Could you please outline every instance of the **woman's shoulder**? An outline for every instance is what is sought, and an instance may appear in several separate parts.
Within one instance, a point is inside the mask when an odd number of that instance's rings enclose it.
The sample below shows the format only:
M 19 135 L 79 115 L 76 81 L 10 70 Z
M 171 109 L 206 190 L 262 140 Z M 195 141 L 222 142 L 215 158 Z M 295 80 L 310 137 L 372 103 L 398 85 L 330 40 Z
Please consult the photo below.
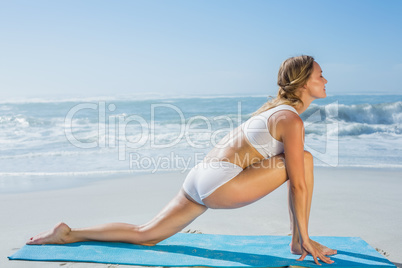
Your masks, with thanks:
M 277 109 L 277 111 L 290 111 L 298 115 L 299 115 L 297 111 L 293 106 L 285 104 L 281 104 L 283 105 L 280 105 L 276 107 Z
M 289 105 L 280 105 L 276 107 L 266 111 L 264 111 L 268 113 L 262 114 L 261 114 L 267 121 L 273 123 L 271 122 L 279 123 L 280 121 L 285 122 L 301 121 L 301 119 L 295 108 Z
M 290 107 L 294 109 L 280 109 L 279 111 L 275 112 L 271 118 L 269 118 L 269 124 L 270 126 L 275 125 L 278 130 L 283 133 L 302 130 L 304 129 L 304 124 L 302 120 L 299 115 L 293 107 L 289 106 Z
M 295 108 L 289 105 L 285 104 L 282 104 L 267 110 L 259 114 L 261 116 L 268 118 L 275 113 L 280 113 L 289 111 L 289 113 L 294 113 L 298 115 L 298 114 Z
M 296 131 L 297 132 L 301 131 L 302 133 L 304 130 L 304 124 L 302 120 L 298 114 L 288 111 L 284 111 L 279 115 L 280 119 L 278 122 L 277 127 L 281 129 L 283 134 L 284 134 Z
M 299 122 L 303 122 L 302 121 L 297 112 L 295 108 L 289 105 L 279 105 L 277 106 L 262 112 L 260 114 L 253 116 L 243 123 L 242 126 L 243 131 L 247 131 L 248 126 L 254 129 L 265 129 L 269 125 L 268 129 L 272 128 L 274 124 L 277 127 L 283 124 L 291 124 Z

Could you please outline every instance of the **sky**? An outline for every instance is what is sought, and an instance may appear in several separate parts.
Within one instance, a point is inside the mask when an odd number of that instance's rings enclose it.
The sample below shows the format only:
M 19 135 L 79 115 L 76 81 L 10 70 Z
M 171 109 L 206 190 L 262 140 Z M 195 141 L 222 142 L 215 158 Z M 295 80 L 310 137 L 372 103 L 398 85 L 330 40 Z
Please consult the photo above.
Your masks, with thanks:
M 322 68 L 324 77 L 329 81 L 327 87 L 327 95 L 348 94 L 402 94 L 402 0 L 316 0 L 312 1 L 206 0 L 142 0 L 118 0 L 114 1 L 94 0 L 26 0 L 0 0 L 0 99 L 47 97 L 123 96 L 144 94 L 181 95 L 271 95 L 277 92 L 276 80 L 278 69 L 282 61 L 289 57 L 304 54 L 313 56 Z

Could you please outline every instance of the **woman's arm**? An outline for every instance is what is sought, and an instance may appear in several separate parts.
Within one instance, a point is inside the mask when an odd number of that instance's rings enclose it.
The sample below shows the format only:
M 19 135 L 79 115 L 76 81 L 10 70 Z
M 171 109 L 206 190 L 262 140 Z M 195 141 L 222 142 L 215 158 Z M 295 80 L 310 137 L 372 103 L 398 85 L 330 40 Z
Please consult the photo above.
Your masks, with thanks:
M 308 218 L 307 214 L 308 196 L 307 186 L 305 181 L 304 158 L 304 127 L 303 122 L 299 116 L 292 112 L 286 112 L 286 119 L 281 121 L 278 127 L 282 134 L 281 136 L 284 146 L 286 169 L 290 183 L 291 199 L 292 197 L 296 220 L 302 241 L 309 241 L 308 226 Z
M 295 216 L 295 224 L 297 224 L 300 234 L 301 244 L 303 252 L 302 256 L 297 260 L 302 260 L 310 253 L 313 257 L 316 264 L 320 265 L 317 258 L 319 258 L 327 264 L 334 263 L 310 242 L 308 231 L 308 192 L 305 179 L 304 160 L 304 127 L 303 122 L 299 116 L 295 113 L 286 111 L 284 115 L 284 120 L 279 121 L 277 130 L 281 134 L 281 138 L 284 144 L 285 161 L 288 178 L 290 182 L 290 193 Z

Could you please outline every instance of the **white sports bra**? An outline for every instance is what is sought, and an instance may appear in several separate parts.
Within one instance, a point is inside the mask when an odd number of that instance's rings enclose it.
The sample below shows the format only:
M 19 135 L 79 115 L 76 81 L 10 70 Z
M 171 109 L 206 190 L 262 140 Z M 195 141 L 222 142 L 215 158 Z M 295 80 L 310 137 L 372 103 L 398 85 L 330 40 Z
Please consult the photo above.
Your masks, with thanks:
M 270 134 L 268 124 L 269 119 L 272 114 L 278 111 L 285 110 L 289 110 L 294 112 L 298 114 L 295 108 L 289 105 L 280 105 L 276 107 L 268 110 L 250 118 L 245 122 L 241 126 L 242 129 L 245 135 L 248 140 L 253 146 L 264 158 L 268 158 L 279 154 L 284 152 L 284 147 L 283 143 L 277 140 Z

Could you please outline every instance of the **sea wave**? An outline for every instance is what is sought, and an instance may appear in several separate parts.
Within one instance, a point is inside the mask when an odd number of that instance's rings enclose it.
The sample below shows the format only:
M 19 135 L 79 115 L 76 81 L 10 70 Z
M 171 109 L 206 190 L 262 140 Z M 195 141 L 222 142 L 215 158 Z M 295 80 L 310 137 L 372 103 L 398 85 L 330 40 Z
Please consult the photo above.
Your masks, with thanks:
M 376 134 L 380 133 L 398 135 L 402 135 L 402 102 L 396 102 L 392 103 L 368 104 L 348 105 L 333 103 L 324 106 L 312 105 L 307 112 L 307 116 L 305 116 L 306 135 L 314 134 L 321 135 L 325 134 L 341 136 L 354 136 Z
M 104 153 L 102 150 L 90 150 L 92 151 L 84 150 L 78 150 L 76 151 L 61 151 L 39 152 L 30 152 L 21 154 L 13 155 L 4 155 L 0 156 L 0 160 L 3 159 L 25 159 L 40 158 L 47 157 L 51 158 L 58 157 L 72 157 L 85 155 L 89 156 L 90 155 L 98 155 Z
M 137 174 L 135 175 L 143 174 L 156 173 L 169 172 L 173 172 L 178 171 L 183 172 L 183 168 L 168 168 L 164 169 L 160 169 L 156 170 L 149 169 L 137 170 L 139 169 L 133 170 L 129 169 L 121 170 L 106 170 L 98 171 L 100 170 L 88 171 L 84 171 L 62 172 L 0 172 L 0 178 L 9 177 L 65 177 L 73 177 L 77 176 L 82 177 L 100 176 L 117 175 L 130 175 Z M 187 170 L 190 168 L 186 169 Z
M 263 98 L 268 100 L 269 96 L 264 94 L 244 95 L 224 95 L 226 94 L 216 95 L 212 94 L 208 95 L 169 95 L 157 93 L 158 94 L 146 93 L 140 94 L 135 94 L 112 96 L 108 95 L 102 96 L 94 96 L 72 97 L 63 97 L 51 98 L 47 97 L 17 98 L 4 99 L 0 101 L 0 104 L 35 104 L 58 103 L 77 103 L 90 102 L 107 101 L 111 102 L 114 101 L 118 102 L 123 101 L 150 101 L 148 100 L 163 101 L 170 102 L 176 100 L 201 99 L 233 99 L 237 98 L 241 99 L 246 98 Z
M 368 104 L 359 104 L 349 105 L 332 103 L 320 108 L 325 110 L 325 117 L 330 120 L 354 123 L 375 124 L 383 124 L 387 125 L 396 124 L 402 124 L 402 102 L 397 102 L 390 103 Z M 318 105 L 312 105 L 312 109 L 319 107 Z
M 399 124 L 385 125 L 378 124 L 356 123 L 333 122 L 329 124 L 322 124 L 308 125 L 305 129 L 306 135 L 324 135 L 345 137 L 350 136 L 370 135 L 379 134 L 395 135 L 397 137 L 402 134 L 402 129 Z
M 131 153 L 137 153 L 148 159 L 159 158 L 173 152 L 186 160 L 199 151 L 205 153 L 227 133 L 249 118 L 252 112 L 266 100 L 262 97 L 238 99 L 214 96 L 206 101 L 201 98 L 188 98 L 162 99 L 176 107 L 183 113 L 179 115 L 174 109 L 156 109 L 151 123 L 151 108 L 155 97 L 150 101 L 146 101 L 114 98 L 115 109 L 109 109 L 107 105 L 102 106 L 105 116 L 100 118 L 100 103 L 95 108 L 83 109 L 66 119 L 67 113 L 77 104 L 63 100 L 58 103 L 43 103 L 0 104 L 0 161 L 3 168 L 0 176 L 58 176 L 60 172 L 72 175 L 86 174 L 86 169 L 91 174 L 113 173 L 115 169 L 122 173 L 129 165 Z M 386 97 L 378 96 L 364 99 L 358 96 L 347 98 L 343 96 L 313 103 L 306 112 L 301 115 L 305 123 L 306 143 L 314 147 L 339 144 L 339 148 L 326 147 L 329 151 L 334 150 L 339 153 L 339 164 L 352 165 L 362 163 L 375 166 L 398 165 L 402 156 L 401 146 L 402 124 L 402 97 Z M 378 153 L 389 157 L 382 162 L 378 161 Z M 91 101 L 90 99 L 76 99 L 77 102 Z M 136 121 L 140 116 L 144 120 Z
M 135 170 L 137 171 L 129 170 L 105 170 L 101 171 L 85 171 L 79 172 L 81 171 L 71 172 L 0 172 L 0 177 L 20 177 L 25 176 L 32 177 L 41 176 L 39 177 L 54 176 L 83 176 L 104 175 L 125 174 L 129 174 L 147 172 L 146 170 Z

